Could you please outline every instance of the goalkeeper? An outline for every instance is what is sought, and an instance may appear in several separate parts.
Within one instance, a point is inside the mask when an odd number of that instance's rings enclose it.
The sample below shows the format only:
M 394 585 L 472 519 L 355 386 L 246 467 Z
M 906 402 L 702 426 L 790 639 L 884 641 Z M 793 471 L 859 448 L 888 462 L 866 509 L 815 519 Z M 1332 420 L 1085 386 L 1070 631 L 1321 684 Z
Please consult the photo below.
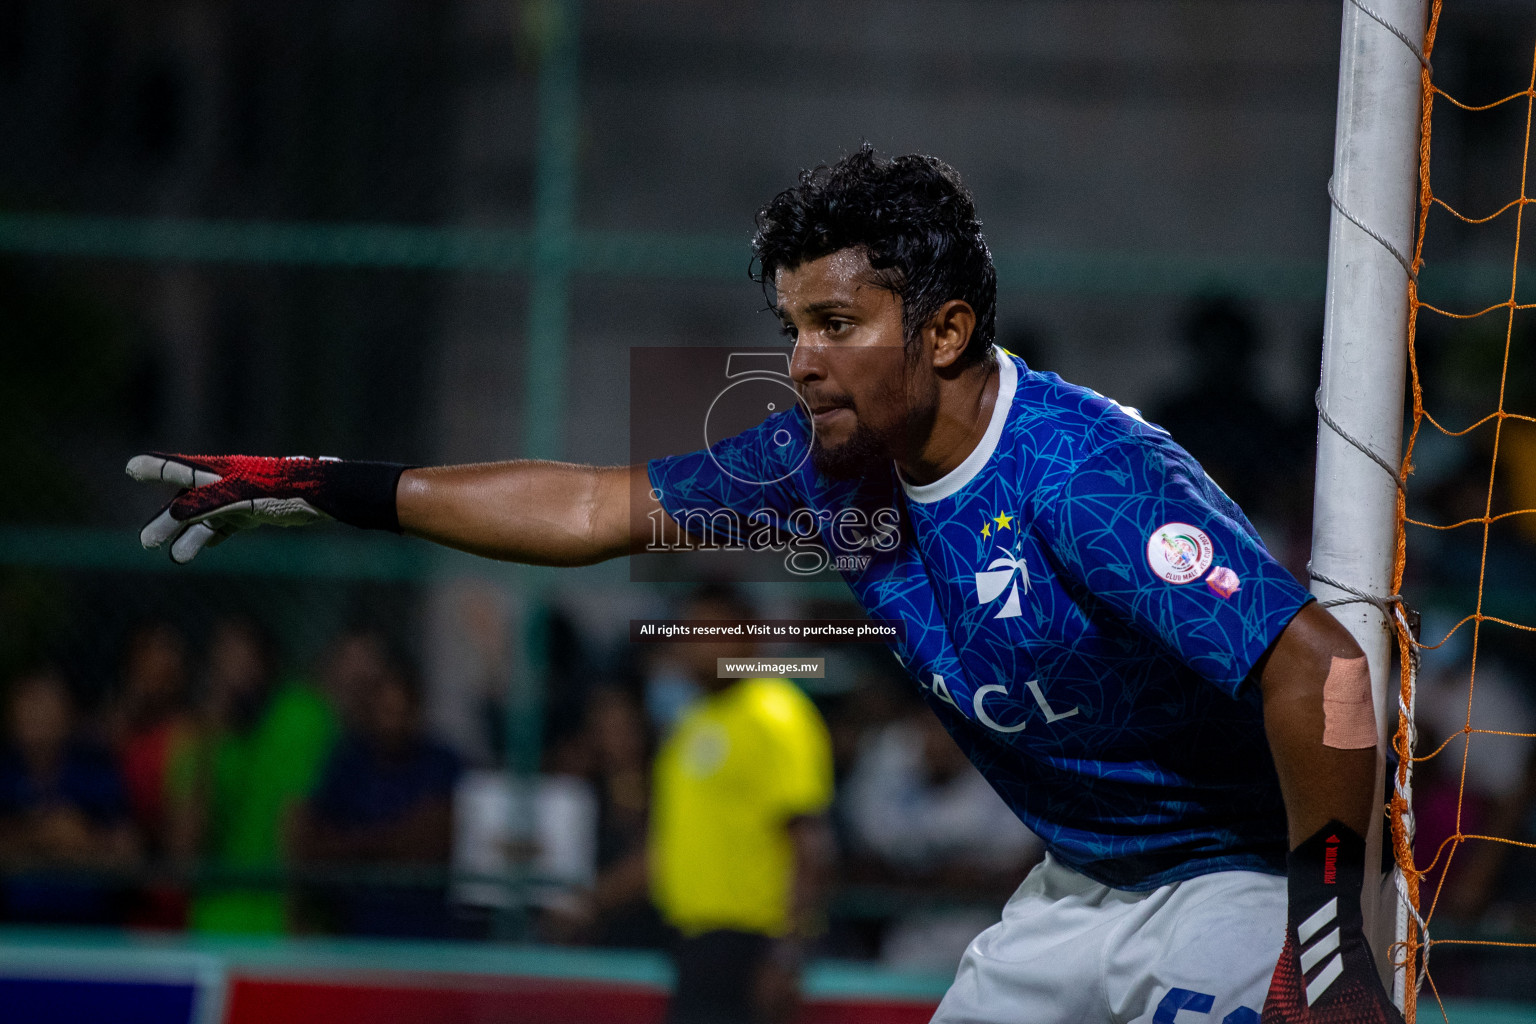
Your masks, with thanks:
M 645 551 L 656 518 L 716 524 L 766 511 L 782 523 L 821 523 L 823 545 L 869 556 L 837 562 L 868 615 L 907 623 L 894 652 L 959 746 L 1048 851 L 991 926 L 970 944 L 935 1021 L 1073 1021 L 1339 1024 L 1401 1020 L 1382 989 L 1361 926 L 1365 831 L 1377 809 L 1374 718 L 1364 657 L 1350 637 L 1270 556 L 1242 513 L 1164 431 L 1103 396 L 1032 368 L 994 345 L 996 276 L 970 197 L 951 168 L 932 157 L 880 158 L 867 148 L 806 174 L 758 213 L 754 247 L 765 289 L 794 346 L 790 370 L 802 402 L 706 450 L 616 469 L 527 461 L 429 468 L 329 460 L 138 455 L 129 474 L 183 488 L 141 534 L 146 547 L 166 546 L 179 563 L 244 527 L 325 519 L 406 533 L 490 558 L 575 566 Z M 841 528 L 850 509 L 868 524 L 890 509 L 899 527 L 872 535 Z

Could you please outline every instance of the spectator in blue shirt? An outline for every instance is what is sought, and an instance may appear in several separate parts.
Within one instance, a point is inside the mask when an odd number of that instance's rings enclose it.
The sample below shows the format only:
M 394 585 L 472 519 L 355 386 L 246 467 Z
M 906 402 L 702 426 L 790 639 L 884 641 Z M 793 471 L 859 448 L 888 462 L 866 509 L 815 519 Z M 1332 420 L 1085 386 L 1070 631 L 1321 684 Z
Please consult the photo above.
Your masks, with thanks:
M 9 870 L 2 887 L 6 920 L 33 923 L 110 924 L 117 915 L 120 886 L 73 875 L 127 867 L 137 859 L 138 849 L 123 779 L 108 753 L 86 744 L 76 735 L 74 704 L 65 679 L 53 669 L 38 669 L 14 679 L 7 699 L 6 746 L 0 757 L 0 857 Z
M 394 659 L 363 687 L 358 724 L 344 735 L 300 818 L 295 836 L 299 860 L 312 864 L 447 867 L 452 837 L 452 796 L 461 765 L 453 751 L 426 736 L 421 723 L 419 687 L 415 675 Z M 444 888 L 439 883 L 398 887 L 363 883 L 326 887 L 329 897 L 321 901 L 330 924 L 343 933 L 384 936 L 442 937 L 451 933 Z

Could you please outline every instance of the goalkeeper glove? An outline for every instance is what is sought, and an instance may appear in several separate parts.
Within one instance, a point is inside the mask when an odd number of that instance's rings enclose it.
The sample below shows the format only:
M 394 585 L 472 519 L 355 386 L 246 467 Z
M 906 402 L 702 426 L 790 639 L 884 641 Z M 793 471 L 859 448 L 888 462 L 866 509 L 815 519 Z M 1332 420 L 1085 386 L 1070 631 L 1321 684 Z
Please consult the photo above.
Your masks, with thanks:
M 128 475 L 139 481 L 172 483 L 184 489 L 141 530 L 140 541 L 147 550 L 170 542 L 170 557 L 180 565 L 191 561 L 202 548 L 216 545 L 236 531 L 260 525 L 294 526 L 332 519 L 357 527 L 400 532 L 395 499 L 396 485 L 407 465 L 307 457 L 193 456 L 153 452 L 137 455 L 126 466 Z
M 1288 857 L 1288 919 L 1286 939 L 1264 1007 L 1261 1024 L 1402 1024 L 1403 1018 L 1382 987 L 1363 929 L 1361 905 L 1365 855 L 1363 838 L 1335 819 L 1293 850 Z

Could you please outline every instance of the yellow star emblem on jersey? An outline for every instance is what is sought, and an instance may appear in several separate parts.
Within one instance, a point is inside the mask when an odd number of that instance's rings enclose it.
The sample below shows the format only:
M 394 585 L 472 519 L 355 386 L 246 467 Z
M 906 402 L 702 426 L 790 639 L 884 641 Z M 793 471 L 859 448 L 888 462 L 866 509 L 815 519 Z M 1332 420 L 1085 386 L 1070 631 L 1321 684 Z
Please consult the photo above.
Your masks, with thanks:
M 985 520 L 980 532 L 983 538 L 990 538 L 991 534 L 991 522 Z
M 992 521 L 996 523 L 999 531 L 1003 529 L 1011 529 L 1011 525 L 1013 517 L 1004 512 L 993 517 Z

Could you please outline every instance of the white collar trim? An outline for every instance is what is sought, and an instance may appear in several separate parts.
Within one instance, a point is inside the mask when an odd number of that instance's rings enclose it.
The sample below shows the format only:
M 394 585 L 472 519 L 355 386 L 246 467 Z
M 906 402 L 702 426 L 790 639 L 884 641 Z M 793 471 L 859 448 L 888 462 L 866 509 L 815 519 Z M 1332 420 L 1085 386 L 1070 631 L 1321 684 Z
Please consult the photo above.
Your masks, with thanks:
M 999 347 L 994 347 L 1000 375 L 998 389 L 988 425 L 982 439 L 962 462 L 941 478 L 925 485 L 916 485 L 909 482 L 896 470 L 908 499 L 920 503 L 932 503 L 951 496 L 970 482 L 990 460 L 1000 438 L 1016 393 L 1018 373 L 1013 357 Z

